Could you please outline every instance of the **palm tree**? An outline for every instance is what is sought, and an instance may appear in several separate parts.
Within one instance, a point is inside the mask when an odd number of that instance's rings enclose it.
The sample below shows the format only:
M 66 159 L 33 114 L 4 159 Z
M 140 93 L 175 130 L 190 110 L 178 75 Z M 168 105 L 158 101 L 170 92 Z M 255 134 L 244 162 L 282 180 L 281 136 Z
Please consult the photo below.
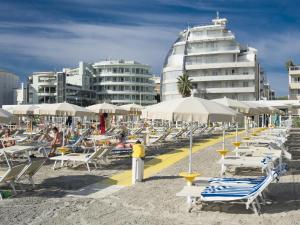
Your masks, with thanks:
M 192 83 L 190 82 L 192 81 L 187 74 L 183 74 L 177 78 L 177 85 L 178 91 L 182 96 L 183 97 L 187 97 L 191 96 Z
M 285 64 L 286 70 L 289 71 L 289 68 L 293 66 L 295 66 L 292 60 L 290 58 Z

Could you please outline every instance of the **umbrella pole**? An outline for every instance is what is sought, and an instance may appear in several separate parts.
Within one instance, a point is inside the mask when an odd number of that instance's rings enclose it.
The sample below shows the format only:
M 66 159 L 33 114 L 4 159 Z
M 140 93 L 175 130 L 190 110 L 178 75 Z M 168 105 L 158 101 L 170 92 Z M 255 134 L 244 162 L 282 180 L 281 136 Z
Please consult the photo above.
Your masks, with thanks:
M 224 151 L 225 148 L 225 123 L 223 123 L 223 140 L 222 145 Z
M 238 122 L 236 122 L 236 138 L 235 140 L 237 143 L 238 139 Z
M 189 165 L 188 172 L 191 173 L 192 173 L 192 141 L 193 143 L 192 134 L 192 126 L 190 126 L 190 141 L 189 156 Z

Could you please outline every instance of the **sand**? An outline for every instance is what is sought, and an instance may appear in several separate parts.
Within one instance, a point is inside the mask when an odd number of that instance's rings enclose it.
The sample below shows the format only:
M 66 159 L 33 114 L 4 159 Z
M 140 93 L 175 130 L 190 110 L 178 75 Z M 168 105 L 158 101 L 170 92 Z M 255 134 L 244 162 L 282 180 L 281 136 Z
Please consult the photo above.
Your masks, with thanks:
M 267 204 L 262 207 L 261 215 L 257 216 L 250 210 L 246 210 L 244 204 L 211 204 L 204 206 L 196 205 L 191 213 L 187 213 L 186 198 L 176 197 L 176 193 L 181 190 L 185 183 L 178 173 L 187 169 L 187 159 L 182 160 L 141 183 L 131 187 L 125 187 L 120 190 L 102 198 L 67 197 L 68 193 L 98 182 L 130 167 L 130 159 L 123 160 L 112 160 L 103 165 L 101 169 L 88 173 L 85 168 L 51 170 L 52 163 L 48 164 L 41 169 L 36 177 L 37 189 L 23 193 L 14 198 L 0 201 L 0 225 L 46 224 L 60 224 L 64 225 L 79 224 L 89 225 L 96 224 L 133 224 L 142 225 L 155 224 L 159 225 L 190 224 L 214 224 L 218 225 L 243 224 L 300 224 L 300 177 L 299 172 L 293 169 L 277 183 L 271 184 L 267 195 Z M 218 175 L 220 167 L 216 162 L 219 158 L 215 150 L 221 147 L 220 143 L 193 154 L 193 169 L 206 177 Z M 160 153 L 150 152 L 152 156 Z M 227 148 L 233 148 L 229 144 Z

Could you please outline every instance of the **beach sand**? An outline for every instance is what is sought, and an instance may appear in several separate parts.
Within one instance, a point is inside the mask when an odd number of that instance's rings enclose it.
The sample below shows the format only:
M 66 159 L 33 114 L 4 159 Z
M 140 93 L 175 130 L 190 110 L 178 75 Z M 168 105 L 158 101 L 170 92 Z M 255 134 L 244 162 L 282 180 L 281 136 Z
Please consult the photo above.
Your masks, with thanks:
M 110 161 L 99 169 L 90 173 L 83 167 L 75 169 L 65 168 L 52 171 L 52 162 L 41 169 L 35 179 L 37 185 L 36 190 L 23 193 L 13 198 L 0 201 L 0 225 L 39 224 L 43 225 L 58 224 L 64 225 L 79 224 L 89 225 L 96 224 L 133 224 L 142 225 L 155 224 L 159 225 L 190 224 L 213 224 L 217 225 L 246 224 L 300 224 L 300 173 L 292 168 L 285 177 L 281 177 L 280 182 L 271 184 L 267 196 L 267 204 L 262 207 L 261 215 L 257 216 L 250 210 L 246 210 L 244 204 L 212 204 L 201 206 L 196 204 L 191 213 L 187 213 L 186 198 L 175 196 L 185 184 L 184 180 L 178 176 L 179 172 L 186 171 L 188 163 L 187 157 L 142 182 L 130 187 L 125 187 L 118 191 L 101 198 L 79 197 L 67 197 L 69 193 L 95 183 L 130 168 L 130 159 Z M 215 162 L 221 158 L 215 151 L 221 147 L 220 143 L 193 154 L 193 170 L 199 172 L 205 177 L 218 176 L 220 166 Z M 153 157 L 160 152 L 152 152 Z M 232 149 L 231 145 L 227 144 L 228 149 Z

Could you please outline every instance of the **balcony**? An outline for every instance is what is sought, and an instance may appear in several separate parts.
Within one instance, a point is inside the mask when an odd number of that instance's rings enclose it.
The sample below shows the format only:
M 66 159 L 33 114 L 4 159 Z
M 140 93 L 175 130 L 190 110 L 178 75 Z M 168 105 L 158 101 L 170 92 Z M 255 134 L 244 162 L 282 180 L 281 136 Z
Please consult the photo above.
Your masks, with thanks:
M 289 83 L 289 88 L 292 89 L 300 89 L 300 82 L 292 82 L 294 83 Z
M 143 92 L 137 91 L 123 90 L 125 91 L 115 90 L 116 91 L 112 90 L 106 90 L 104 91 L 96 91 L 97 94 L 136 94 L 140 95 L 138 94 L 145 95 L 154 95 L 155 97 L 156 93 L 154 91 L 152 92 Z
M 158 102 L 155 100 L 143 100 L 139 101 L 141 100 L 121 99 L 123 100 L 119 99 L 117 100 L 110 100 L 110 103 L 119 104 L 133 104 L 131 103 L 139 104 L 141 102 L 142 105 L 149 104 L 155 104 Z
M 294 94 L 290 94 L 289 96 L 289 100 L 300 100 L 300 95 Z
M 239 47 L 237 46 L 219 46 L 221 47 L 213 48 L 198 48 L 194 47 L 188 48 L 188 56 L 201 55 L 218 54 L 230 54 L 239 53 L 240 51 Z
M 224 34 L 220 33 L 222 34 L 208 35 L 203 35 L 199 36 L 195 35 L 191 35 L 190 40 L 189 38 L 188 42 L 194 42 L 211 41 L 228 40 L 233 40 L 235 38 L 233 34 Z
M 253 80 L 255 79 L 255 75 L 254 74 L 248 75 L 244 75 L 240 74 L 240 75 L 213 75 L 207 76 L 190 76 L 190 77 L 192 80 L 192 82 L 212 81 L 216 81 L 216 82 L 220 81 L 237 80 Z
M 289 70 L 289 75 L 298 75 L 299 77 L 300 73 L 300 67 L 291 67 Z
M 154 76 L 151 74 L 141 74 L 125 73 L 118 73 L 108 72 L 104 72 L 100 74 L 96 74 L 96 77 L 135 77 L 150 78 Z
M 122 82 L 110 81 L 102 81 L 100 82 L 95 82 L 94 85 L 102 85 L 100 86 L 109 85 L 115 85 L 124 86 L 122 85 L 130 86 L 134 85 L 141 86 L 147 86 L 154 87 L 155 85 L 155 83 L 144 83 L 138 82 L 126 81 Z
M 232 62 L 214 63 L 209 63 L 197 64 L 192 62 L 187 62 L 185 68 L 186 66 L 186 70 L 191 70 L 206 69 L 210 69 L 225 68 L 229 68 L 246 67 L 255 67 L 255 62 Z
M 39 91 L 38 96 L 55 96 L 58 94 L 54 93 L 46 93 L 40 92 Z
M 43 81 L 45 82 L 40 82 L 39 81 L 38 86 L 56 86 L 57 84 L 56 80 L 55 82 L 51 81 Z
M 250 93 L 248 92 L 252 93 L 255 92 L 255 87 L 223 87 L 221 88 L 206 88 L 204 89 L 206 93 Z

